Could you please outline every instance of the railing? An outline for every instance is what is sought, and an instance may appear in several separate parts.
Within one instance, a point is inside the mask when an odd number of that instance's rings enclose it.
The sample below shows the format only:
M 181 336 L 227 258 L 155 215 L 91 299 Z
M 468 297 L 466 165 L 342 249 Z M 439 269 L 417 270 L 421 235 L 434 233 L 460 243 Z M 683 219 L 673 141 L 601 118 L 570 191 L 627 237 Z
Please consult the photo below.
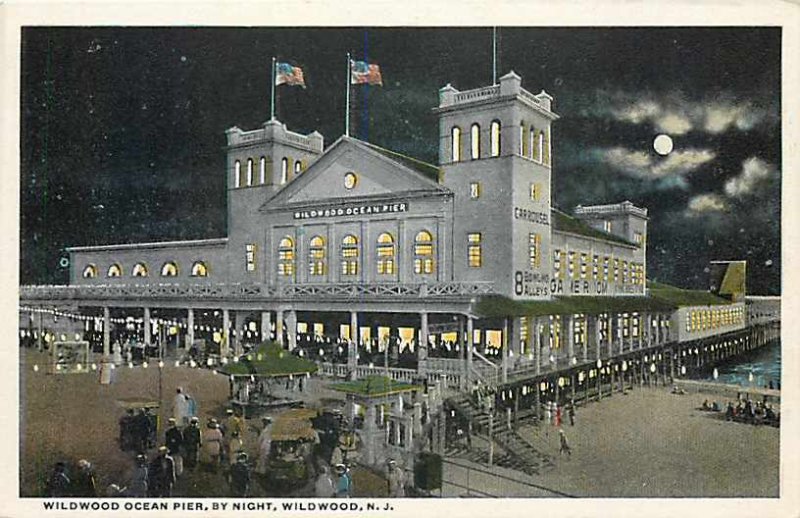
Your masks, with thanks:
M 403 283 L 381 284 L 336 283 L 318 284 L 290 284 L 275 286 L 259 284 L 162 284 L 42 285 L 20 286 L 20 300 L 70 300 L 136 298 L 186 298 L 223 299 L 227 298 L 250 299 L 278 298 L 304 300 L 317 300 L 321 298 L 349 299 L 398 297 L 411 299 L 428 298 L 454 298 L 493 293 L 493 283 L 487 282 L 467 283 L 425 283 L 409 284 Z
M 533 94 L 530 92 L 524 89 L 520 89 L 520 93 L 523 98 L 530 101 L 535 104 L 540 105 L 542 104 L 542 101 Z
M 480 364 L 473 363 L 472 373 L 477 375 L 480 380 L 485 384 L 489 386 L 496 386 L 499 381 L 499 367 L 494 363 L 476 351 L 473 351 L 473 356 L 484 362 Z
M 490 86 L 482 88 L 458 93 L 455 96 L 455 102 L 461 102 L 472 101 L 481 99 L 494 97 L 500 94 L 500 86 Z
M 364 378 L 368 376 L 375 375 L 387 376 L 394 381 L 398 381 L 411 382 L 418 378 L 417 371 L 413 369 L 397 368 L 392 367 L 388 368 L 375 366 L 373 367 L 360 365 L 355 368 L 354 374 L 356 378 Z M 349 375 L 350 370 L 347 364 L 336 364 L 328 362 L 318 362 L 320 372 L 324 375 L 340 378 L 345 378 Z

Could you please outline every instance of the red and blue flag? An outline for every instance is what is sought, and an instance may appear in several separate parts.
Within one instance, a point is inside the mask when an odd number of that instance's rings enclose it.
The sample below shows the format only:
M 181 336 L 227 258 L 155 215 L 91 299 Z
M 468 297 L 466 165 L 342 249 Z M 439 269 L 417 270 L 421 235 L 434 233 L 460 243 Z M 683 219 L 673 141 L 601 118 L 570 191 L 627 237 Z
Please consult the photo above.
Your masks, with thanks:
M 351 61 L 351 84 L 360 84 L 377 85 L 382 86 L 382 78 L 380 68 L 378 64 L 372 64 L 362 61 Z
M 275 85 L 277 86 L 283 84 L 294 86 L 300 86 L 305 88 L 304 77 L 302 69 L 299 67 L 295 67 L 288 63 L 277 62 L 275 65 L 276 68 L 275 73 Z

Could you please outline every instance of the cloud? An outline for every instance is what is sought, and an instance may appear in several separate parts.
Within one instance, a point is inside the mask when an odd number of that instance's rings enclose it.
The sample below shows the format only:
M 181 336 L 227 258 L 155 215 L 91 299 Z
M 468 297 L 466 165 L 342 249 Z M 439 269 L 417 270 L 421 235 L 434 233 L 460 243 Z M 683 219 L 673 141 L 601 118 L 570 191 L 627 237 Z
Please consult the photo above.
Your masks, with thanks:
M 751 193 L 761 181 L 767 178 L 776 172 L 775 168 L 770 164 L 756 157 L 752 157 L 745 160 L 742 165 L 742 170 L 740 174 L 728 180 L 724 186 L 724 190 L 727 195 L 733 198 L 739 198 Z
M 631 150 L 620 147 L 598 150 L 602 160 L 612 167 L 630 176 L 642 178 L 656 179 L 680 176 L 687 174 L 715 158 L 716 154 L 710 150 L 698 149 L 690 149 L 673 152 L 663 158 L 657 158 L 648 152 Z M 685 186 L 685 182 L 680 183 Z
M 693 196 L 688 203 L 687 212 L 689 216 L 696 216 L 707 213 L 715 212 L 719 212 L 727 210 L 727 204 L 721 196 L 711 193 Z
M 759 106 L 749 99 L 739 99 L 728 93 L 721 93 L 713 99 L 694 100 L 688 99 L 679 91 L 660 95 L 650 94 L 639 95 L 601 90 L 595 93 L 594 105 L 582 114 L 598 117 L 610 116 L 619 121 L 634 124 L 651 124 L 657 131 L 673 135 L 684 135 L 692 131 L 701 131 L 713 134 L 719 134 L 733 129 L 748 131 L 762 124 L 773 124 L 777 122 L 777 109 L 773 106 Z

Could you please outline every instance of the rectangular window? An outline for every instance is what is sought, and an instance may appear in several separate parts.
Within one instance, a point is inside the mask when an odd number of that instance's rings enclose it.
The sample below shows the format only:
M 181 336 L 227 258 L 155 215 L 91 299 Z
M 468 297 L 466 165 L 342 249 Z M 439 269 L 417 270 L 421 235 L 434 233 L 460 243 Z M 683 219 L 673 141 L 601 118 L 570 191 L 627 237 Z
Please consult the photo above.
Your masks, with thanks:
M 470 184 L 470 198 L 473 199 L 477 199 L 480 197 L 481 191 L 481 187 L 479 182 L 473 182 L 471 183 Z
M 572 279 L 575 276 L 577 268 L 576 267 L 576 256 L 575 252 L 571 251 L 568 254 L 568 262 L 567 266 L 568 270 L 568 278 Z
M 614 275 L 613 279 L 615 283 L 619 283 L 620 265 L 620 260 L 615 258 L 614 261 Z
M 482 237 L 481 233 L 468 233 L 468 266 L 476 268 L 482 266 Z
M 625 285 L 626 284 L 630 282 L 630 275 L 629 264 L 627 261 L 623 261 L 622 264 L 622 271 L 623 269 L 622 277 L 622 281 Z
M 609 281 L 611 280 L 610 276 L 609 263 L 609 258 L 610 257 L 606 256 L 603 261 L 603 278 Z
M 642 245 L 644 240 L 643 238 L 644 238 L 643 234 L 639 232 L 634 232 L 634 242 L 639 245 Z
M 608 233 L 611 233 L 612 229 L 612 225 L 611 221 L 606 220 L 604 221 L 603 222 L 603 230 Z
M 562 271 L 563 265 L 561 259 L 561 250 L 554 250 L 553 257 L 553 268 L 555 276 L 560 279 L 563 279 L 563 269 Z
M 541 184 L 539 183 L 532 183 L 530 186 L 530 197 L 532 201 L 539 201 L 541 196 Z
M 592 278 L 596 280 L 598 279 L 599 273 L 599 256 L 595 255 L 593 256 L 592 271 Z
M 246 271 L 250 272 L 254 272 L 256 269 L 256 244 L 245 244 L 246 258 Z
M 580 262 L 580 278 L 582 279 L 586 279 L 587 275 L 588 263 L 588 255 L 584 253 L 581 253 Z
M 529 252 L 530 266 L 533 270 L 539 268 L 540 264 L 540 245 L 541 237 L 539 234 L 531 233 L 529 236 Z

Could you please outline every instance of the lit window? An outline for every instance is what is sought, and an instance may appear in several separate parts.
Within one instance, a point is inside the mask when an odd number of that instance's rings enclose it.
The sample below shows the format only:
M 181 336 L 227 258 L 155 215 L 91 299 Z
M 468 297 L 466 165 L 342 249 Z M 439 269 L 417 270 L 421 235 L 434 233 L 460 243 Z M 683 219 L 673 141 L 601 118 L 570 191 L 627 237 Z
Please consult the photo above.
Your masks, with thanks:
M 644 238 L 643 234 L 639 232 L 634 232 L 634 242 L 639 245 L 643 244 Z
M 167 262 L 162 266 L 161 273 L 161 277 L 174 277 L 178 275 L 178 269 L 176 263 L 172 262 Z
M 251 243 L 245 245 L 246 265 L 246 271 L 250 272 L 254 272 L 256 269 L 256 245 Z
M 529 131 L 529 150 L 530 158 L 534 160 L 539 160 L 540 155 L 538 151 L 538 132 L 532 125 Z
M 611 233 L 612 229 L 612 225 L 611 221 L 605 220 L 603 222 L 603 230 L 608 233 Z
M 252 159 L 248 159 L 247 163 L 246 180 L 246 185 L 249 186 L 253 185 L 253 161 Z
M 457 162 L 461 160 L 461 131 L 459 127 L 456 126 L 451 129 L 451 162 Z
M 282 239 L 279 243 L 278 253 L 278 275 L 286 277 L 290 277 L 294 275 L 295 257 L 294 240 L 287 236 Z
M 491 129 L 491 156 L 496 157 L 500 155 L 501 147 L 501 125 L 499 121 L 492 121 L 490 129 Z
M 532 183 L 530 186 L 530 197 L 532 201 L 539 201 L 541 196 L 541 184 L 539 183 Z
M 383 275 L 390 275 L 395 273 L 395 248 L 394 239 L 392 235 L 388 233 L 383 233 L 379 235 L 377 242 L 377 273 Z
M 325 240 L 320 236 L 314 236 L 309 243 L 309 272 L 311 276 L 320 276 L 325 274 Z
M 541 143 L 542 163 L 546 165 L 550 165 L 551 161 L 550 137 L 549 130 L 543 130 Z
M 470 182 L 470 198 L 472 199 L 476 199 L 480 197 L 481 191 L 480 187 L 480 183 L 476 182 L 472 182 L 471 184 Z
M 584 253 L 582 253 L 580 259 L 580 278 L 582 279 L 586 279 L 587 275 L 588 265 L 588 255 Z
M 145 264 L 140 262 L 140 263 L 135 264 L 132 270 L 132 276 L 137 277 L 148 277 L 148 270 Z
M 97 277 L 97 269 L 95 265 L 91 264 L 88 264 L 84 269 L 82 274 L 83 278 L 93 278 Z
M 476 123 L 471 126 L 471 159 L 480 159 L 480 126 Z
M 302 163 L 299 159 L 294 162 L 294 174 L 295 176 L 299 175 L 302 171 Z
M 482 237 L 481 233 L 468 233 L 468 263 L 470 267 L 482 267 Z
M 288 180 L 288 176 L 289 166 L 288 158 L 284 157 L 282 160 L 281 165 L 281 185 L 285 184 Z
M 434 270 L 433 247 L 433 237 L 428 231 L 421 231 L 416 235 L 414 249 L 415 258 L 414 261 L 414 271 L 418 274 L 431 274 Z
M 541 163 L 543 159 L 543 154 L 544 136 L 542 131 L 537 130 L 535 134 L 534 154 L 533 159 Z
M 570 251 L 568 254 L 568 278 L 574 278 L 577 270 L 577 257 L 574 251 Z
M 622 282 L 625 283 L 629 283 L 630 281 L 630 273 L 629 266 L 627 261 L 623 261 L 622 264 Z
M 111 265 L 108 269 L 107 274 L 108 277 L 120 277 L 122 274 L 122 269 L 120 265 L 116 263 Z
M 342 241 L 342 248 L 341 252 L 342 258 L 342 275 L 347 276 L 353 276 L 358 274 L 358 264 L 359 250 L 358 239 L 352 235 L 346 235 Z
M 540 258 L 541 238 L 540 234 L 532 233 L 529 236 L 529 254 L 530 266 L 533 270 L 539 268 L 540 264 Z
M 553 257 L 553 266 L 554 272 L 557 278 L 563 279 L 563 266 L 561 258 L 562 255 L 560 250 L 554 250 Z
M 266 158 L 262 156 L 260 159 L 259 172 L 259 181 L 262 185 L 266 183 Z
M 599 271 L 599 256 L 595 255 L 593 256 L 592 271 L 592 278 L 594 279 L 598 279 Z
M 234 186 L 237 188 L 241 187 L 241 164 L 239 160 L 237 160 L 236 162 L 235 160 L 234 175 Z
M 620 266 L 620 260 L 615 258 L 614 261 L 614 266 L 613 279 L 615 283 L 619 282 Z
M 208 277 L 208 269 L 206 264 L 201 261 L 196 261 L 192 266 L 191 275 L 195 277 Z
M 609 281 L 611 280 L 610 274 L 609 261 L 610 261 L 608 256 L 605 256 L 603 262 L 603 278 Z
M 525 156 L 525 126 L 524 122 L 521 122 L 519 128 L 519 141 L 518 154 L 523 157 Z

